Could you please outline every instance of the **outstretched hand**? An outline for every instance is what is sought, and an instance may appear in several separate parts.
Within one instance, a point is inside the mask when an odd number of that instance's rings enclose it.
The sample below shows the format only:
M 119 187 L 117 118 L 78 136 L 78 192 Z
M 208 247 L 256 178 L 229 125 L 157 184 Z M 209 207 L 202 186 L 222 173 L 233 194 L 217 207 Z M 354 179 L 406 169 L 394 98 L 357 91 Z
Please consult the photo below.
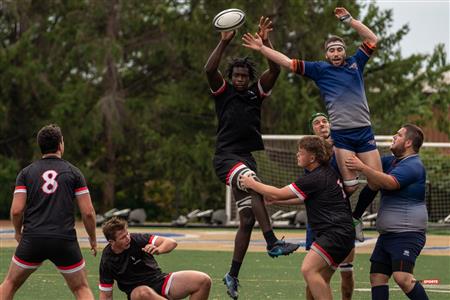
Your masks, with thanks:
M 236 33 L 236 31 L 232 30 L 234 31 L 222 31 L 221 34 L 221 39 L 224 41 L 228 41 L 232 40 Z
M 247 33 L 243 35 L 242 39 L 244 42 L 243 41 L 243 46 L 257 51 L 261 50 L 262 46 L 263 46 L 263 42 L 260 36 L 256 33 L 254 36 L 250 33 Z
M 339 19 L 344 16 L 346 15 L 350 15 L 350 13 L 343 7 L 336 7 L 334 11 L 335 16 Z
M 258 33 L 257 33 L 262 39 L 263 40 L 267 40 L 269 32 L 273 31 L 273 25 L 271 20 L 267 17 L 261 16 L 258 27 L 259 27 Z

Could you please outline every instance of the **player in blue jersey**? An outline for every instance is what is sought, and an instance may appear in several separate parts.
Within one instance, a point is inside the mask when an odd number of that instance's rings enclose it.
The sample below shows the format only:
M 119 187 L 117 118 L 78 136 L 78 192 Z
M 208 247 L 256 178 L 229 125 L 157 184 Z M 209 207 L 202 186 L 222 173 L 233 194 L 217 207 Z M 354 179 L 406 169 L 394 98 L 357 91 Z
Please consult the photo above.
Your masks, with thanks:
M 312 79 L 320 89 L 320 93 L 324 101 L 331 123 L 331 134 L 334 144 L 337 162 L 343 179 L 346 193 L 350 194 L 356 190 L 358 185 L 357 172 L 348 169 L 345 165 L 345 159 L 355 154 L 365 163 L 375 169 L 381 171 L 381 163 L 371 126 L 369 109 L 364 88 L 363 73 L 365 65 L 375 49 L 378 37 L 366 26 L 361 22 L 352 18 L 345 8 L 339 7 L 335 9 L 335 16 L 357 31 L 363 39 L 363 43 L 353 56 L 346 57 L 346 45 L 342 38 L 335 36 L 328 38 L 325 43 L 325 53 L 326 61 L 311 62 L 290 58 L 281 53 L 263 45 L 260 36 L 248 33 L 243 36 L 244 46 L 260 52 L 267 58 L 296 73 Z
M 85 268 L 85 261 L 82 256 L 75 229 L 75 205 L 79 208 L 85 228 L 88 234 L 92 252 L 96 255 L 95 211 L 92 204 L 88 187 L 80 170 L 62 158 L 64 151 L 64 143 L 61 131 L 58 126 L 52 124 L 43 127 L 38 133 L 37 140 L 43 157 L 21 170 L 17 178 L 11 209 L 11 217 L 15 232 L 15 239 L 19 243 L 17 247 L 5 279 L 0 286 L 0 296 L 2 300 L 12 299 L 15 293 L 33 272 L 37 270 L 46 259 L 50 260 L 54 264 L 66 281 L 75 298 L 84 300 L 95 299 L 88 284 Z
M 409 299 L 422 300 L 428 298 L 424 289 L 420 283 L 414 279 L 413 272 L 416 260 L 425 244 L 426 238 L 425 234 L 427 225 L 428 217 L 425 199 L 426 183 L 426 171 L 418 154 L 424 138 L 422 130 L 417 126 L 410 124 L 406 124 L 399 129 L 394 137 L 390 149 L 394 156 L 387 156 L 382 158 L 383 172 L 375 170 L 362 162 L 355 156 L 351 157 L 346 160 L 347 167 L 353 170 L 362 172 L 370 183 L 381 190 L 381 202 L 377 218 L 376 227 L 380 234 L 371 257 L 370 279 L 372 288 L 372 300 L 389 299 L 388 281 L 391 275 Z

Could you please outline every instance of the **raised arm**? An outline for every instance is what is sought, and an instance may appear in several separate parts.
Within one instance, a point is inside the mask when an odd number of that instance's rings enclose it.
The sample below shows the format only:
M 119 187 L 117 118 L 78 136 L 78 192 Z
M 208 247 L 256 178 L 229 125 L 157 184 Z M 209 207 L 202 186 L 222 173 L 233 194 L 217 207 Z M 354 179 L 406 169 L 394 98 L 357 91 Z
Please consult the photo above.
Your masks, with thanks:
M 264 91 L 267 92 L 271 90 L 277 79 L 279 75 L 280 71 L 280 66 L 268 58 L 269 69 L 267 70 L 261 75 L 260 80 L 261 85 Z M 273 31 L 272 22 L 269 18 L 261 16 L 259 23 L 259 29 L 258 34 L 261 38 L 264 45 L 269 48 L 273 49 L 273 46 L 269 38 L 269 32 Z
M 159 235 L 154 244 L 155 245 L 151 244 L 144 245 L 146 246 L 142 248 L 143 251 L 153 255 L 157 255 L 166 253 L 170 252 L 177 247 L 177 243 L 174 239 L 161 237 Z
M 87 233 L 89 237 L 90 247 L 91 245 L 91 251 L 94 256 L 96 256 L 97 252 L 96 229 L 96 216 L 94 208 L 89 193 L 78 195 L 76 197 L 78 205 L 84 226 Z
M 234 36 L 236 31 L 229 31 L 227 32 L 221 32 L 221 39 L 220 41 L 209 57 L 204 67 L 206 73 L 210 88 L 214 91 L 218 90 L 222 86 L 223 82 L 223 78 L 218 69 L 223 53 L 225 49 L 228 45 Z
M 337 7 L 334 12 L 336 17 L 341 21 L 348 24 L 350 26 L 357 31 L 359 35 L 360 35 L 364 42 L 366 42 L 373 47 L 376 46 L 378 39 L 371 29 L 370 29 L 360 21 L 358 20 L 353 19 L 349 12 L 343 7 Z
M 263 55 L 269 60 L 275 63 L 288 69 L 291 69 L 292 59 L 281 53 L 263 44 L 261 37 L 257 34 L 253 35 L 249 33 L 245 33 L 243 37 L 243 46 L 258 51 Z

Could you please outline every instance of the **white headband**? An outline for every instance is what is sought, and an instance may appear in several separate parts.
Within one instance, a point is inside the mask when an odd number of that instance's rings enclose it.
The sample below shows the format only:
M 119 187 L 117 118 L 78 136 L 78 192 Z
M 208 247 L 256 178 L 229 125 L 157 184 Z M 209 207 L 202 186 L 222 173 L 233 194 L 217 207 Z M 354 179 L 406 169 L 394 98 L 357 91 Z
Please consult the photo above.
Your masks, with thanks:
M 330 50 L 328 49 L 334 46 L 339 46 L 344 48 L 345 50 L 346 48 L 345 44 L 343 44 L 343 43 L 339 41 L 336 41 L 327 45 L 326 51 Z

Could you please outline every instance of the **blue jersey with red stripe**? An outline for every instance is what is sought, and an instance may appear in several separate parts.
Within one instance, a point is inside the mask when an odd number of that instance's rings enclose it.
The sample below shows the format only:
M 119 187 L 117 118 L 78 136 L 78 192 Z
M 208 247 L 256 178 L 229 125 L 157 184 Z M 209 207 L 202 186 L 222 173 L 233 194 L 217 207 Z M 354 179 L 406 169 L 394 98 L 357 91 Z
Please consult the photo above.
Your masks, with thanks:
M 428 217 L 425 199 L 426 183 L 426 171 L 419 156 L 415 154 L 402 159 L 396 159 L 395 156 L 386 156 L 382 158 L 383 171 L 387 174 L 391 175 L 398 183 L 401 188 L 394 190 L 381 190 L 381 201 L 377 219 L 377 229 L 380 233 L 417 231 L 424 232 L 427 226 Z
M 348 129 L 371 126 L 369 108 L 365 92 L 363 76 L 364 67 L 368 60 L 374 49 L 364 42 L 353 56 L 346 58 L 343 66 L 335 66 L 326 61 L 318 61 L 314 62 L 299 60 L 293 60 L 292 71 L 305 76 L 313 80 L 319 88 L 321 96 L 324 101 L 330 120 L 331 126 L 333 130 Z

